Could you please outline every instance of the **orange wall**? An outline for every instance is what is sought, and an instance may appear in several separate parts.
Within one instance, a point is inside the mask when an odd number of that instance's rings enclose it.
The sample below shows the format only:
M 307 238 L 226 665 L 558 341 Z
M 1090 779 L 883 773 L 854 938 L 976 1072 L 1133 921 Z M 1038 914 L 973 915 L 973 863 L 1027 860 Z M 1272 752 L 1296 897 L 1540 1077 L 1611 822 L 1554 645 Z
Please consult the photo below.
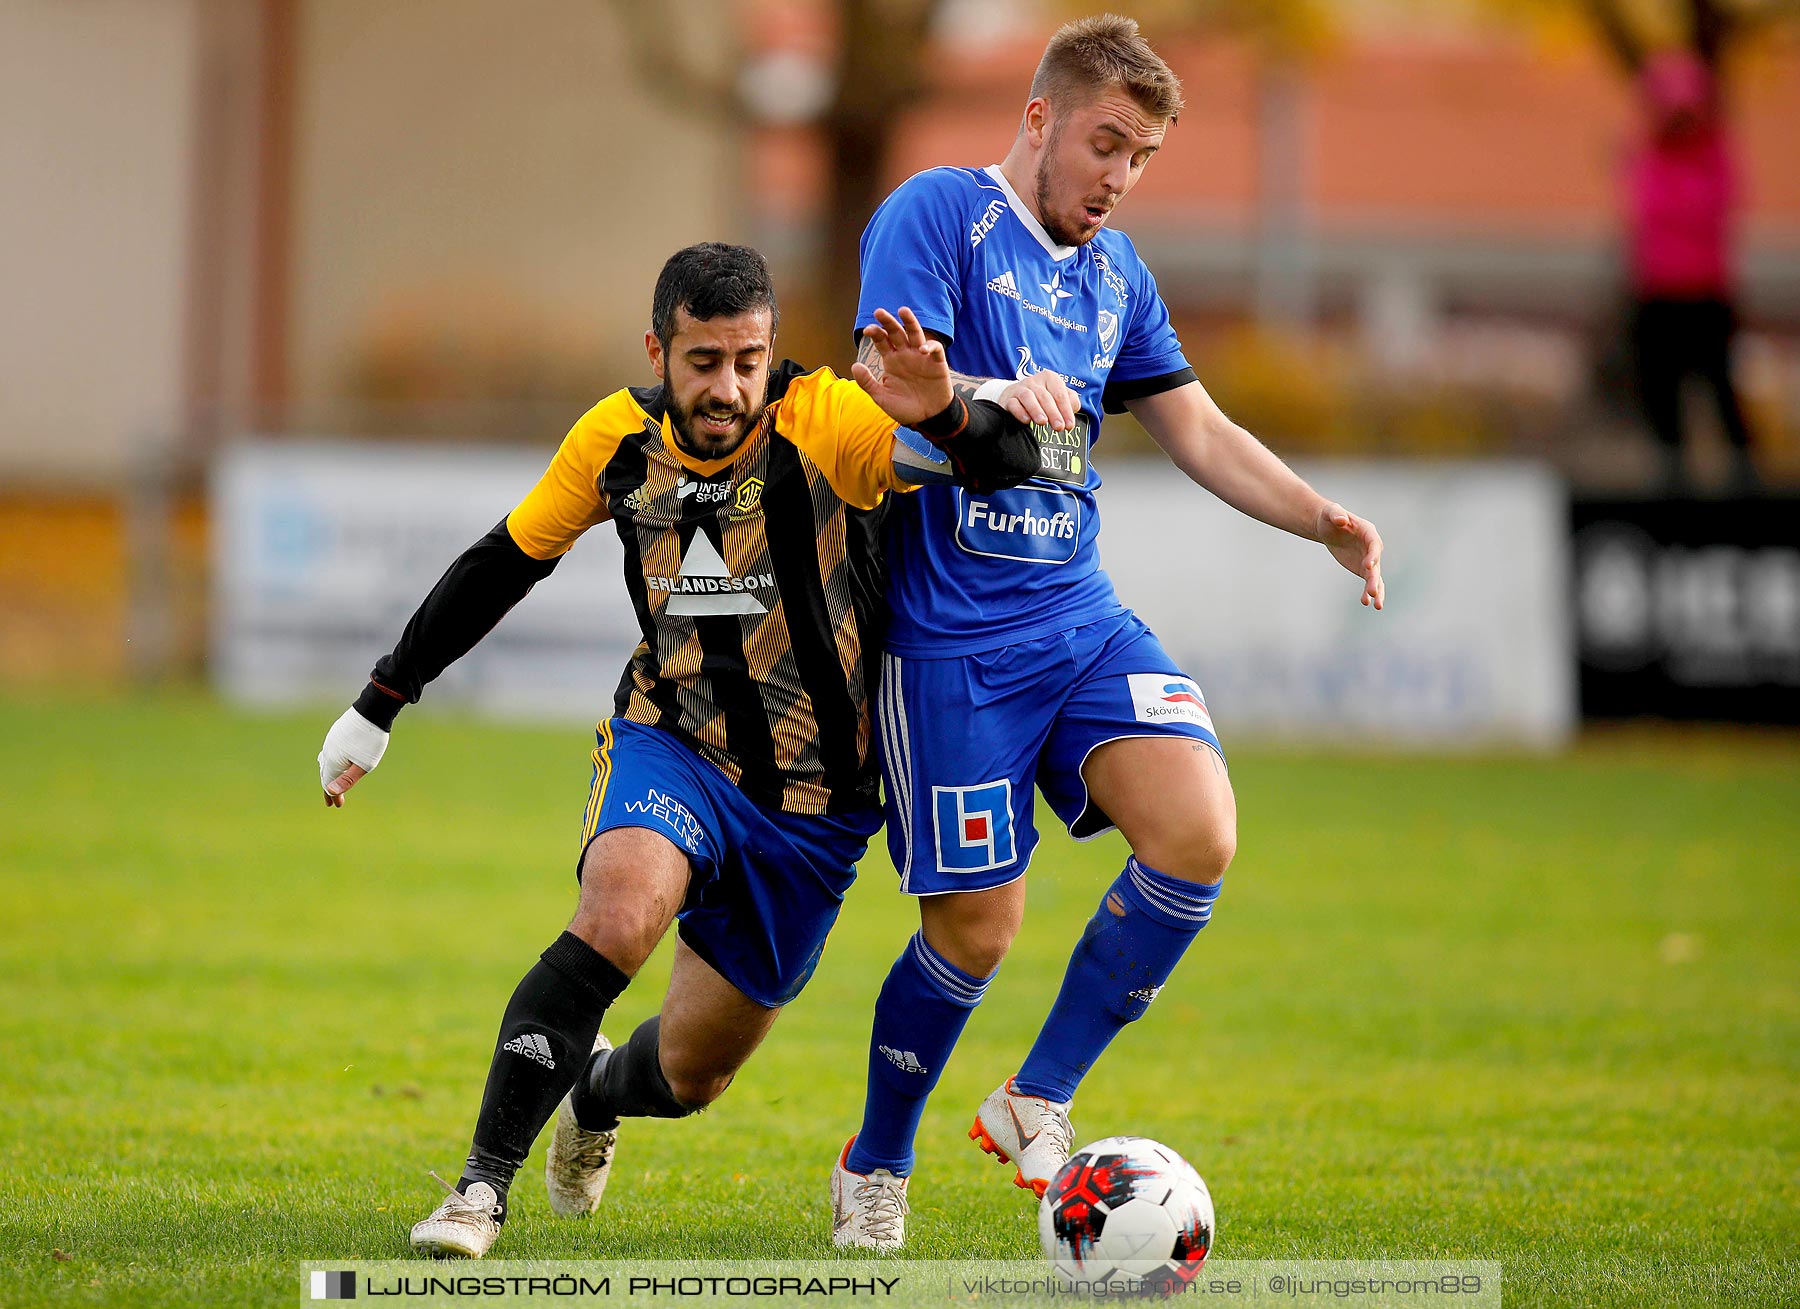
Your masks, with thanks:
M 1426 42 L 1368 41 L 1316 58 L 1306 79 L 1309 192 L 1320 226 L 1348 230 L 1397 222 L 1436 232 L 1586 238 L 1612 230 L 1615 222 L 1614 160 L 1632 118 L 1628 84 L 1592 51 L 1551 58 L 1520 43 L 1470 40 Z M 1246 56 L 1219 43 L 1170 45 L 1165 53 L 1184 81 L 1190 106 L 1130 202 L 1124 221 L 1188 217 L 1198 224 L 1239 229 L 1248 223 L 1255 189 L 1255 69 Z M 890 172 L 895 183 L 919 169 L 946 163 L 978 165 L 999 160 L 1013 137 L 1039 47 L 1014 45 L 988 57 L 945 62 L 930 101 L 906 114 Z M 1746 219 L 1754 232 L 1785 245 L 1800 246 L 1800 151 L 1793 143 L 1800 116 L 1800 50 L 1747 63 L 1732 83 L 1739 143 L 1746 177 Z M 757 139 L 757 201 L 775 215 L 791 218 L 812 214 L 821 193 L 818 163 L 808 131 L 787 129 L 762 131 Z

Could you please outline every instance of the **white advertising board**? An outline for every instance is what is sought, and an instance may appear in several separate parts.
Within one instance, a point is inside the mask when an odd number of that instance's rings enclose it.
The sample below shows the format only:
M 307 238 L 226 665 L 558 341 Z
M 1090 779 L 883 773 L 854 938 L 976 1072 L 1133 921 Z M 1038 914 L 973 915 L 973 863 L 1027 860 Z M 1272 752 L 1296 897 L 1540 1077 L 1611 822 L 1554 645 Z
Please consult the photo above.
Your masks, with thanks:
M 1568 616 L 1567 506 L 1562 486 L 1549 472 L 1525 463 L 1317 463 L 1299 469 L 1317 488 L 1379 524 L 1387 544 L 1388 609 L 1378 614 L 1357 605 L 1358 584 L 1319 547 L 1262 526 L 1225 507 L 1159 461 L 1114 463 L 1101 491 L 1103 561 L 1124 600 L 1138 610 L 1203 688 L 1225 743 L 1269 737 L 1381 746 L 1559 745 L 1574 728 L 1577 675 Z M 226 452 L 215 471 L 215 679 L 229 697 L 259 703 L 348 701 L 451 559 L 490 529 L 536 480 L 551 452 L 415 445 L 283 441 L 245 443 Z M 479 647 L 432 685 L 427 701 L 503 716 L 591 721 L 605 713 L 638 633 L 620 575 L 621 548 L 605 525 L 587 533 L 563 562 Z
M 1254 738 L 1450 748 L 1495 744 L 1553 747 L 1566 740 L 1577 722 L 1576 671 L 1568 615 L 1567 494 L 1554 474 L 1536 465 L 1501 461 L 1439 464 L 1332 461 L 1296 465 L 1313 487 L 1374 522 L 1384 536 L 1387 604 L 1381 613 L 1359 606 L 1359 584 L 1318 545 L 1269 529 L 1225 507 L 1162 462 L 1148 461 L 1107 469 L 1101 494 L 1101 559 L 1123 598 L 1149 622 L 1170 652 L 1201 684 L 1228 751 L 1233 740 Z
M 410 615 L 454 558 L 498 523 L 540 476 L 553 450 L 283 440 L 239 444 L 223 454 L 213 473 L 214 581 L 213 676 L 225 695 L 251 703 L 348 702 L 360 690 L 376 659 L 393 647 Z M 610 712 L 614 690 L 640 635 L 620 575 L 622 551 L 615 532 L 604 525 L 586 534 L 549 577 L 467 656 L 431 685 L 425 701 L 509 717 L 592 722 Z

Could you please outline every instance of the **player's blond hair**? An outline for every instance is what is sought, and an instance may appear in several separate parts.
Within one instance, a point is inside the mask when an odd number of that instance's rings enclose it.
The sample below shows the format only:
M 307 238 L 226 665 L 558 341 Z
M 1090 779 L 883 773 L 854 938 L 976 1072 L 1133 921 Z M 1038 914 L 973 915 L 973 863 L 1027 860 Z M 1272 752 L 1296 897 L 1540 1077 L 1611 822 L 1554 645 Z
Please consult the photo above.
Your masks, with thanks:
M 1179 79 L 1141 34 L 1135 19 L 1109 13 L 1076 20 L 1062 26 L 1049 41 L 1030 86 L 1031 98 L 1046 98 L 1057 116 L 1089 103 L 1113 87 L 1125 91 L 1151 117 L 1174 122 L 1185 105 Z

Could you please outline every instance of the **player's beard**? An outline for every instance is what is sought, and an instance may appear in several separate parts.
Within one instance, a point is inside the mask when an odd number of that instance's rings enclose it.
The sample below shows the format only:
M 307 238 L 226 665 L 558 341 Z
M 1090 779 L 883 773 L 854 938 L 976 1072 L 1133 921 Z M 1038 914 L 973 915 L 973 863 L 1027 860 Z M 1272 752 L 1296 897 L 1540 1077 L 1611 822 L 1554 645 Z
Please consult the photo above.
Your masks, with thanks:
M 1078 246 L 1092 239 L 1105 223 L 1084 230 L 1075 228 L 1065 222 L 1054 206 L 1055 187 L 1052 172 L 1052 162 L 1056 157 L 1063 129 L 1063 119 L 1052 118 L 1044 150 L 1039 160 L 1033 180 L 1035 204 L 1046 232 L 1052 240 L 1063 246 Z
M 710 461 L 733 455 L 756 428 L 765 412 L 765 405 L 749 410 L 736 407 L 728 409 L 712 404 L 684 409 L 672 396 L 667 399 L 669 415 L 677 446 L 684 452 L 697 459 Z M 723 417 L 728 414 L 736 416 L 738 420 L 731 429 L 722 434 L 715 435 L 698 427 L 694 421 L 697 414 Z

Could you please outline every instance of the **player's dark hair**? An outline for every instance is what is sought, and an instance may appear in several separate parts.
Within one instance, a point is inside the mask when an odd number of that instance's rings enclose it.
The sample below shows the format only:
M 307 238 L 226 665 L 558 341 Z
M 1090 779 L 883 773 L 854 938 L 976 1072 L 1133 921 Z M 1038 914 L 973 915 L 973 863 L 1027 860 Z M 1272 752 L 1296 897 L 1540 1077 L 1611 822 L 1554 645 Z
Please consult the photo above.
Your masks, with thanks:
M 1101 14 L 1066 23 L 1051 37 L 1032 81 L 1030 98 L 1046 98 L 1057 115 L 1088 104 L 1114 86 L 1129 94 L 1147 114 L 1173 123 L 1185 105 L 1180 80 L 1140 33 L 1136 20 L 1115 14 Z
M 761 253 L 750 247 L 708 242 L 685 247 L 670 257 L 661 270 L 653 296 L 652 329 L 666 351 L 675 332 L 676 311 L 683 308 L 697 321 L 723 316 L 733 316 L 766 307 L 771 313 L 771 333 L 779 323 L 779 311 L 768 266 Z

